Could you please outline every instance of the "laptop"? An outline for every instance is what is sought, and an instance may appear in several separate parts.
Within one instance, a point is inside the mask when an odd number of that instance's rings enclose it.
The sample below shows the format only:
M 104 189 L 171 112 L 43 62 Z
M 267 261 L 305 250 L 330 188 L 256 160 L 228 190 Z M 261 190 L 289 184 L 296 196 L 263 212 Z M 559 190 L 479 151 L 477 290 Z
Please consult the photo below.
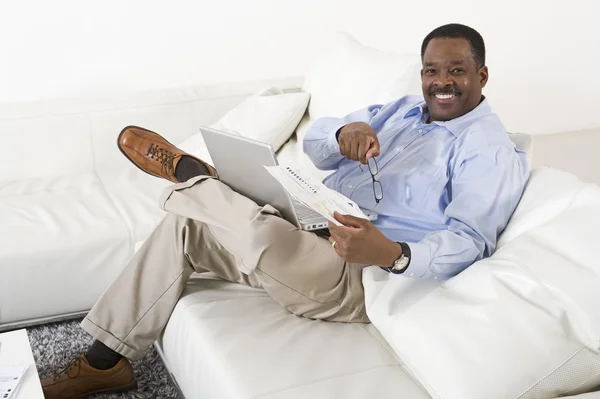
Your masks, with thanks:
M 263 166 L 277 166 L 278 162 L 274 151 L 271 145 L 233 134 L 202 126 L 200 129 L 213 163 L 219 174 L 219 179 L 225 183 L 237 192 L 251 199 L 261 206 L 269 203 L 280 212 L 283 218 L 303 230 L 311 231 L 328 228 L 328 220 L 320 214 L 291 197 L 281 184 L 266 170 Z M 376 219 L 376 214 L 367 214 L 370 220 Z

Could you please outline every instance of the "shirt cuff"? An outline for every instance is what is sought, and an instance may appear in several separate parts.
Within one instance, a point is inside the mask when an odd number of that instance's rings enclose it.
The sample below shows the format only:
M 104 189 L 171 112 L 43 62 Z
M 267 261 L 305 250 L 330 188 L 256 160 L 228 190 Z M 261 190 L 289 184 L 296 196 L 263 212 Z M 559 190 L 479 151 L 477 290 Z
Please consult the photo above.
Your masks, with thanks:
M 411 258 L 408 268 L 401 274 L 406 277 L 419 278 L 434 278 L 428 271 L 431 261 L 431 255 L 428 245 L 420 243 L 408 243 L 410 248 Z
M 338 141 L 336 139 L 336 135 L 337 131 L 346 125 L 348 123 L 342 122 L 344 123 L 339 123 L 323 128 L 324 133 L 328 134 L 328 143 L 327 147 L 331 154 L 340 154 L 340 149 Z

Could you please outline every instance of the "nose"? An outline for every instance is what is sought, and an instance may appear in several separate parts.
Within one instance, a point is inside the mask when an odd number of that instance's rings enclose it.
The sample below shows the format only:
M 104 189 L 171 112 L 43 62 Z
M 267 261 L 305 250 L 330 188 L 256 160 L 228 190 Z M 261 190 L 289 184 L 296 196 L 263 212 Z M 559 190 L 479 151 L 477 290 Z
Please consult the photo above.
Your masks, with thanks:
M 440 71 L 436 76 L 434 83 L 435 84 L 441 87 L 452 85 L 452 80 L 450 74 L 446 71 Z

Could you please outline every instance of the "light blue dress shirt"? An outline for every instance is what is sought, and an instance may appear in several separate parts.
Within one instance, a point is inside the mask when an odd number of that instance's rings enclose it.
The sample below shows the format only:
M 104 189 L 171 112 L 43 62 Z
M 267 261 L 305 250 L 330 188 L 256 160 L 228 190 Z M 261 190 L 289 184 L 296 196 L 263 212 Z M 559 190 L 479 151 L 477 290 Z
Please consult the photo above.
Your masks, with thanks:
M 337 170 L 324 179 L 324 184 L 352 199 L 361 207 L 380 214 L 374 225 L 390 240 L 408 242 L 411 249 L 411 263 L 403 275 L 409 277 L 433 279 L 446 279 L 456 275 L 476 261 L 492 254 L 496 246 L 497 236 L 502 232 L 519 201 L 529 175 L 529 169 L 524 152 L 515 148 L 498 116 L 492 112 L 486 98 L 471 112 L 450 121 L 426 123 L 428 119 L 427 107 L 421 96 L 407 96 L 386 105 L 373 105 L 340 118 L 320 118 L 309 128 L 303 143 L 303 150 L 320 170 Z M 380 145 L 380 155 L 376 158 L 379 168 L 376 178 L 382 183 L 383 199 L 377 204 L 374 197 L 371 175 L 365 164 L 359 169 L 359 162 L 349 160 L 342 156 L 335 135 L 339 129 L 350 122 L 366 122 L 376 131 Z

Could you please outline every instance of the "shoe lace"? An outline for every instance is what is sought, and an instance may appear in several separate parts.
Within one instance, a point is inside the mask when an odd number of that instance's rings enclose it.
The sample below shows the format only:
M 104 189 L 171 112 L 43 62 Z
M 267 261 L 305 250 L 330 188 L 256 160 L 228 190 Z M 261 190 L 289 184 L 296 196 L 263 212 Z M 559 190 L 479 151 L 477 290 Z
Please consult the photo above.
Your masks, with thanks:
M 166 171 L 169 175 L 174 173 L 173 161 L 174 163 L 175 154 L 168 150 L 157 145 L 151 144 L 149 148 L 146 155 L 152 159 L 156 160 L 161 163 L 161 172 Z
M 60 370 L 62 371 L 53 377 L 53 381 L 54 380 L 58 379 L 61 375 L 65 374 L 71 379 L 75 378 L 79 375 L 81 368 L 81 361 L 82 361 L 81 357 L 78 357 L 71 360 L 64 369 Z M 77 371 L 75 375 L 73 377 L 69 372 L 76 367 Z

